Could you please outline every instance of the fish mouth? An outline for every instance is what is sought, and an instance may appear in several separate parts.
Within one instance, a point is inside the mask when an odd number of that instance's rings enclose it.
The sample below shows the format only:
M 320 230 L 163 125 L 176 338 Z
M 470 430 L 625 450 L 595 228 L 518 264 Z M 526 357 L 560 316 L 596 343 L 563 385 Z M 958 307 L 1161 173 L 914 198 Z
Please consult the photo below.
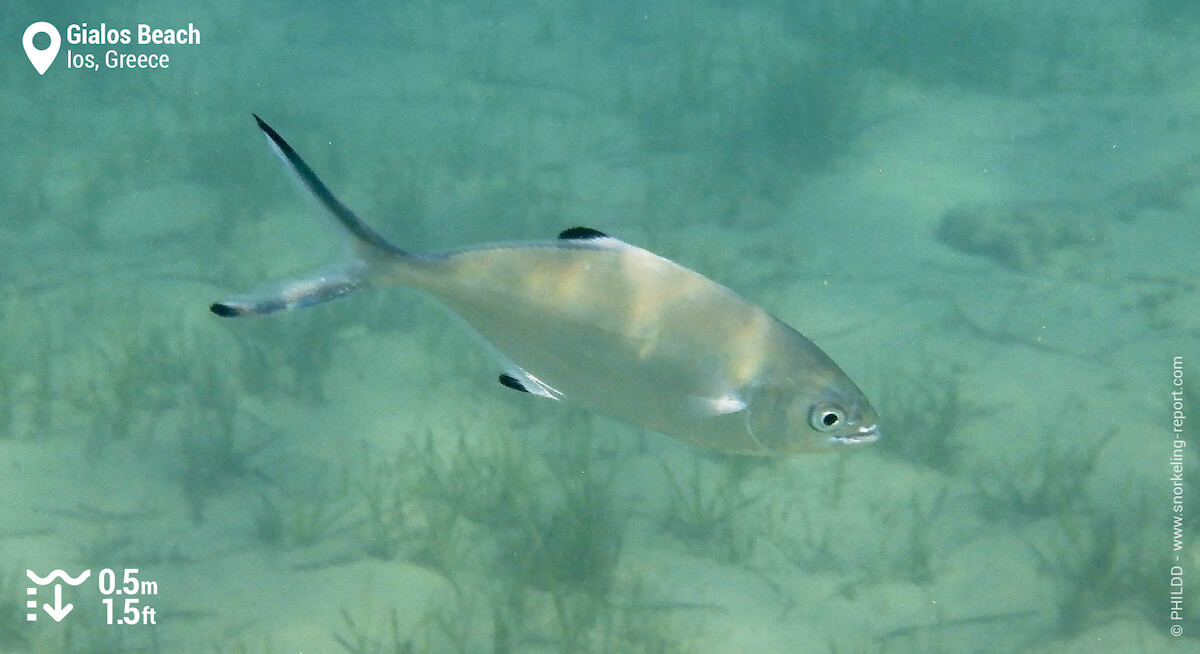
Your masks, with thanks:
M 850 435 L 830 437 L 831 444 L 838 446 L 857 445 L 871 443 L 879 440 L 881 436 L 877 423 L 869 426 L 860 427 L 856 433 Z

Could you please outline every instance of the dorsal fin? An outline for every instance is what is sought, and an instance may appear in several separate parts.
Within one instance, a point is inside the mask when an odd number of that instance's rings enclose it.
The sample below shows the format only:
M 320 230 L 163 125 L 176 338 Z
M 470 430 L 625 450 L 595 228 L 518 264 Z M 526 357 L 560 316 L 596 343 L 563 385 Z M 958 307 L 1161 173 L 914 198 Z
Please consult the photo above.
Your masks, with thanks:
M 561 240 L 590 240 L 595 239 L 608 238 L 608 235 L 598 230 L 581 226 L 576 226 L 564 230 L 556 237 Z

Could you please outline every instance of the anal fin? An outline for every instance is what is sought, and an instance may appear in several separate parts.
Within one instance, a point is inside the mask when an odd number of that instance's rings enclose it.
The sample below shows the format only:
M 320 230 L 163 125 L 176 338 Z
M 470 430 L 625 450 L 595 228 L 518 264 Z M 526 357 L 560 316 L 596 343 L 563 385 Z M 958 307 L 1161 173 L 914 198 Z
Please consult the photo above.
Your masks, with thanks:
M 498 378 L 499 383 L 503 386 L 523 393 L 527 393 L 530 391 L 517 379 L 507 373 L 501 373 Z
M 517 391 L 557 400 L 563 397 L 561 393 L 519 367 L 514 366 L 499 375 L 498 380 L 501 385 Z

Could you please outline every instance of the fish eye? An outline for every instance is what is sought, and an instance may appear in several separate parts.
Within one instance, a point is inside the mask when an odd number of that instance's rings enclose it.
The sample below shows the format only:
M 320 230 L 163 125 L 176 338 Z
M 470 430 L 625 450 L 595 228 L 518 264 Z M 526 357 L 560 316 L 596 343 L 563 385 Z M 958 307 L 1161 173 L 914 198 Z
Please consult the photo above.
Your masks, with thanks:
M 813 428 L 819 431 L 824 432 L 839 428 L 845 419 L 844 412 L 840 407 L 830 404 L 819 404 L 814 407 L 810 415 L 810 423 Z

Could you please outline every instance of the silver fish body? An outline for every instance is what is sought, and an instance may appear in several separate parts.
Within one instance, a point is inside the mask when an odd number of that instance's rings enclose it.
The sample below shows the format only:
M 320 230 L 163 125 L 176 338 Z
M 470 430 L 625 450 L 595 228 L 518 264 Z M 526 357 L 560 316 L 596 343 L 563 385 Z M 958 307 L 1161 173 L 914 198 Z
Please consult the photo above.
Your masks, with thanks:
M 215 303 L 211 310 L 221 316 L 263 315 L 332 299 L 363 286 L 401 284 L 430 292 L 471 326 L 494 349 L 504 369 L 499 381 L 510 388 L 588 408 L 707 448 L 732 453 L 764 455 L 819 451 L 878 440 L 877 414 L 862 392 L 828 356 L 795 330 L 723 286 L 658 255 L 587 228 L 567 229 L 557 240 L 525 244 L 488 246 L 435 255 L 411 255 L 389 244 L 336 199 L 286 141 L 256 116 L 273 149 L 348 235 L 355 256 L 342 266 L 259 293 Z

